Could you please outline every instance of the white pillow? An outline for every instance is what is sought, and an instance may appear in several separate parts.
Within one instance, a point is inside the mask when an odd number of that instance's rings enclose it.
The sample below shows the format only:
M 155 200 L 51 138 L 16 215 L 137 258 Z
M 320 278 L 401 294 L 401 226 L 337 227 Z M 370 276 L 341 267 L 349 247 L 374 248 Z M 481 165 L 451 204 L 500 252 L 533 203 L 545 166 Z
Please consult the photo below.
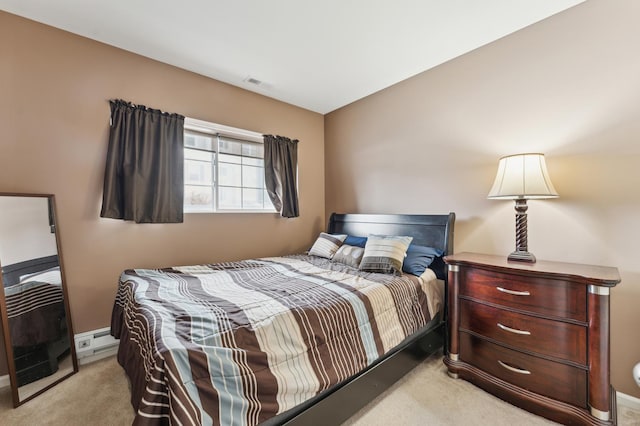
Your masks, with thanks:
M 321 232 L 319 236 L 307 254 L 326 258 L 331 259 L 343 243 L 347 236 L 348 235 L 333 234 L 329 234 Z
M 413 239 L 413 237 L 405 236 L 395 236 L 369 235 L 366 243 L 363 257 L 359 269 L 365 271 L 383 273 L 387 273 L 402 274 L 402 266 L 408 247 Z

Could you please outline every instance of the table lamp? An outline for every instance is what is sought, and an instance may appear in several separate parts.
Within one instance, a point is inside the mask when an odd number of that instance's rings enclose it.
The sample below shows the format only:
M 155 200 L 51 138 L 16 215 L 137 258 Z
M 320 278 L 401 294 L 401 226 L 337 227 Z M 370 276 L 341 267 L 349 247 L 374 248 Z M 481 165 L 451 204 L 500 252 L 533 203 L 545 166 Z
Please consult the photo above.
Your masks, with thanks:
M 527 199 L 534 199 L 557 198 L 558 195 L 548 175 L 544 155 L 537 153 L 527 153 L 502 157 L 499 161 L 497 175 L 487 198 L 492 199 L 515 199 L 516 223 L 516 250 L 508 256 L 508 260 L 534 263 L 536 260 L 534 255 L 528 252 L 527 231 Z

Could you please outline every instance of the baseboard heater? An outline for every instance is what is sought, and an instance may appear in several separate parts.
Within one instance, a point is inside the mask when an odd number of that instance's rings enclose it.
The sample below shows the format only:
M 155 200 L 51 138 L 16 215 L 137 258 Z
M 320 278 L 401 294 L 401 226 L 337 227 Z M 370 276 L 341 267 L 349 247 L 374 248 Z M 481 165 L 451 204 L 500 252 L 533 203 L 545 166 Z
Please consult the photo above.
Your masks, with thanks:
M 110 327 L 104 328 L 74 335 L 75 347 L 79 364 L 85 364 L 91 362 L 110 356 L 115 355 L 117 352 L 119 341 L 110 335 Z

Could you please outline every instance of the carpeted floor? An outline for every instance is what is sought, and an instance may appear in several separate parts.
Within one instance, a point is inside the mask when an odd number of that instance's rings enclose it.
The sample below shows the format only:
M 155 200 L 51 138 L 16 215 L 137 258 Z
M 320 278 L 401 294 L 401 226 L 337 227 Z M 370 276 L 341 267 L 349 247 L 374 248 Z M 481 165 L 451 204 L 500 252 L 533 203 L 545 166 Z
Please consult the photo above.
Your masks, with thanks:
M 453 380 L 446 375 L 441 356 L 433 356 L 419 366 L 348 421 L 343 426 L 430 425 L 486 425 L 497 426 L 528 425 L 553 425 L 553 423 L 510 405 L 462 380 Z M 79 372 L 57 386 L 16 409 L 12 408 L 10 388 L 0 389 L 0 425 L 58 425 L 62 426 L 89 425 L 131 425 L 134 415 L 129 401 L 130 395 L 127 379 L 115 358 L 111 357 L 82 367 Z M 623 408 L 618 412 L 618 424 L 624 426 L 640 426 L 640 413 Z
M 422 425 L 429 426 L 463 425 L 486 426 L 527 426 L 558 425 L 556 423 L 522 410 L 483 391 L 466 381 L 453 379 L 446 374 L 446 368 L 442 362 L 442 356 L 434 355 L 418 366 L 393 386 L 346 422 L 342 426 Z M 618 406 L 618 426 L 640 426 L 640 412 Z
M 10 425 L 31 426 L 35 425 L 70 426 L 101 425 L 131 425 L 134 417 L 134 413 L 129 401 L 130 395 L 127 378 L 114 357 L 110 357 L 84 366 L 80 366 L 80 371 L 56 386 L 15 409 L 12 408 L 11 392 L 9 388 L 0 389 L 0 422 L 3 426 Z

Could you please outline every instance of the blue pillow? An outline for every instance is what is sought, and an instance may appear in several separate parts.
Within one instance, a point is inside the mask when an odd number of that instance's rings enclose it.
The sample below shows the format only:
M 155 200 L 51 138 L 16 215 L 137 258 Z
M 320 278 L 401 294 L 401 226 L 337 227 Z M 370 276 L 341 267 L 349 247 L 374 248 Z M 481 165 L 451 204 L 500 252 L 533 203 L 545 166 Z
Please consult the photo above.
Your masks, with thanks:
M 402 271 L 416 276 L 421 276 L 425 271 L 429 267 L 436 257 L 442 256 L 443 251 L 435 248 L 411 244 L 408 249 L 402 267 Z
M 361 237 L 348 235 L 344 242 L 345 245 L 360 247 L 364 248 L 365 246 L 367 241 L 367 237 Z

